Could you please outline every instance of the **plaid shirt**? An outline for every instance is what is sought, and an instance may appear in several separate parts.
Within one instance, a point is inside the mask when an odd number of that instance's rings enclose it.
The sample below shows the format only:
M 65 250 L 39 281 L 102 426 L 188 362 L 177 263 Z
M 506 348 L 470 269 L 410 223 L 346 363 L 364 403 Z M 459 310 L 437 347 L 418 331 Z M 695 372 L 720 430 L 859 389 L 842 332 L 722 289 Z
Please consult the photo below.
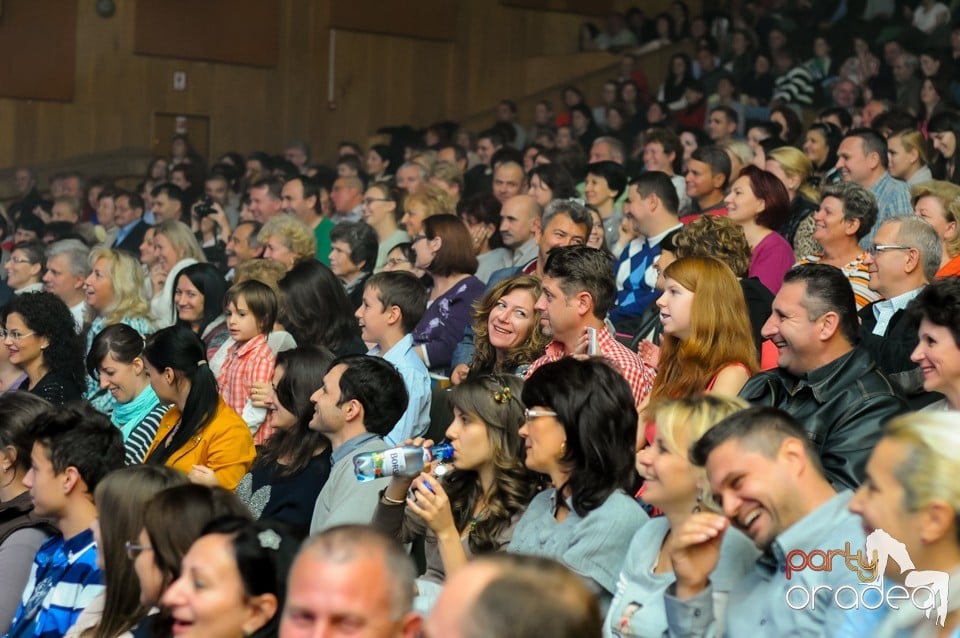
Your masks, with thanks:
M 29 579 L 19 608 L 10 629 L 4 638 L 60 638 L 73 625 L 85 607 L 104 590 L 101 571 L 96 565 L 97 547 L 91 530 L 87 529 L 68 540 L 59 535 L 50 538 L 42 545 L 35 556 Z
M 254 434 L 254 440 L 257 445 L 264 443 L 273 432 L 271 415 L 267 411 L 250 407 L 251 385 L 256 382 L 271 382 L 275 368 L 276 356 L 268 343 L 265 335 L 260 334 L 246 342 L 233 344 L 218 376 L 219 391 L 226 404 L 243 417 L 252 430 L 259 425 Z
M 608 360 L 615 369 L 623 376 L 630 386 L 638 410 L 644 406 L 649 397 L 653 384 L 656 372 L 652 367 L 644 363 L 637 354 L 613 338 L 606 326 L 597 330 L 597 340 L 600 356 Z M 564 345 L 558 341 L 553 341 L 547 347 L 544 355 L 533 362 L 526 374 L 525 378 L 529 378 L 532 373 L 545 364 L 556 362 L 567 355 Z

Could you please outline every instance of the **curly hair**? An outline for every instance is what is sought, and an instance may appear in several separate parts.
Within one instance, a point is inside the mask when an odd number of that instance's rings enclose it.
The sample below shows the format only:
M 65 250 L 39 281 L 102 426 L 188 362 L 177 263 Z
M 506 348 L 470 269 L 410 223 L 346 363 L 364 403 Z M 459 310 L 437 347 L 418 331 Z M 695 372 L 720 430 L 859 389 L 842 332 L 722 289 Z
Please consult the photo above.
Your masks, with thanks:
M 729 266 L 737 277 L 745 277 L 748 273 L 752 252 L 742 229 L 726 216 L 702 215 L 681 229 L 674 239 L 676 259 L 694 256 L 711 256 L 721 260 Z
M 502 297 L 515 290 L 527 290 L 536 302 L 542 291 L 540 279 L 529 275 L 517 275 L 498 282 L 474 303 L 474 317 L 475 351 L 470 366 L 470 374 L 482 374 L 510 372 L 521 366 L 529 364 L 542 355 L 545 347 L 549 340 L 544 334 L 540 322 L 540 312 L 535 310 L 533 316 L 533 326 L 529 334 L 517 347 L 503 353 L 501 359 L 489 340 L 488 321 L 490 314 Z
M 938 200 L 943 210 L 943 219 L 948 223 L 960 225 L 960 186 L 950 182 L 938 180 L 934 180 L 915 185 L 911 189 L 911 203 L 915 209 L 920 200 L 927 197 L 931 197 Z M 951 238 L 942 237 L 947 250 L 948 255 L 952 258 L 960 254 L 960 233 Z
M 448 399 L 451 406 L 483 422 L 487 427 L 487 435 L 495 470 L 493 483 L 484 495 L 478 475 L 474 470 L 455 470 L 446 476 L 444 482 L 458 531 L 468 530 L 468 543 L 473 554 L 488 553 L 501 549 L 498 539 L 502 533 L 527 506 L 534 494 L 536 483 L 524 465 L 523 456 L 524 443 L 519 434 L 519 429 L 524 422 L 524 406 L 521 402 L 522 380 L 512 375 L 471 377 L 452 389 Z M 486 499 L 483 513 L 478 519 L 474 517 L 475 506 L 480 498 Z
M 269 219 L 263 226 L 258 234 L 258 238 L 261 244 L 266 244 L 271 237 L 276 237 L 285 247 L 296 255 L 297 261 L 315 257 L 316 251 L 316 240 L 312 231 L 296 218 L 288 215 L 279 215 Z
M 61 299 L 52 293 L 44 292 L 18 294 L 11 300 L 6 308 L 6 316 L 15 313 L 21 316 L 27 327 L 39 338 L 47 337 L 49 345 L 42 350 L 43 365 L 49 373 L 55 373 L 68 379 L 79 387 L 87 387 L 84 368 L 84 345 L 82 339 L 76 332 L 76 325 L 71 311 Z
M 668 266 L 662 274 L 694 293 L 690 314 L 690 336 L 684 340 L 672 335 L 664 334 L 661 343 L 660 364 L 651 394 L 651 402 L 655 403 L 664 399 L 691 396 L 704 391 L 713 376 L 726 366 L 736 363 L 744 364 L 752 374 L 756 372 L 757 355 L 744 296 L 733 272 L 724 262 L 712 257 L 697 256 L 679 259 Z
M 145 293 L 143 275 L 138 261 L 127 252 L 100 246 L 92 250 L 89 257 L 89 263 L 92 270 L 100 259 L 107 261 L 107 272 L 102 273 L 111 280 L 113 291 L 113 299 L 109 307 L 102 312 L 107 325 L 120 323 L 127 319 L 140 318 L 150 321 L 150 306 Z

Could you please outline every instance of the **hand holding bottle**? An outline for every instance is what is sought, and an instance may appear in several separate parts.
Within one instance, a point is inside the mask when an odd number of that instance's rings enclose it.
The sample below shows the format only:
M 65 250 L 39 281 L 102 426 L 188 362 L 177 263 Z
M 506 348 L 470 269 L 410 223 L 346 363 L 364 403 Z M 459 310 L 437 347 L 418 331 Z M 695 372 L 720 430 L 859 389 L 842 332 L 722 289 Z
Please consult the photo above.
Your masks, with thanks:
M 448 496 L 442 486 L 441 482 L 425 471 L 413 480 L 411 489 L 412 495 L 406 499 L 407 507 L 423 519 L 426 524 L 432 529 L 439 539 L 443 540 L 445 536 L 458 536 Z

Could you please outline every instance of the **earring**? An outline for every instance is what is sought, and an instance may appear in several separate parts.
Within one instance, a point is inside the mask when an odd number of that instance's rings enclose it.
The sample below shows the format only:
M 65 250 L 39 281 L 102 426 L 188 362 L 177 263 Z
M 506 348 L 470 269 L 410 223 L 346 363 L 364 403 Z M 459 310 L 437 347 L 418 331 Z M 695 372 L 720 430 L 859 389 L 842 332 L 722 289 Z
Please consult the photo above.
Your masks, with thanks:
M 566 445 L 566 441 L 562 441 L 560 445 L 560 453 L 561 457 L 566 455 L 567 449 Z
M 696 498 L 696 503 L 692 510 L 692 513 L 696 513 L 701 512 L 702 496 L 698 491 Z

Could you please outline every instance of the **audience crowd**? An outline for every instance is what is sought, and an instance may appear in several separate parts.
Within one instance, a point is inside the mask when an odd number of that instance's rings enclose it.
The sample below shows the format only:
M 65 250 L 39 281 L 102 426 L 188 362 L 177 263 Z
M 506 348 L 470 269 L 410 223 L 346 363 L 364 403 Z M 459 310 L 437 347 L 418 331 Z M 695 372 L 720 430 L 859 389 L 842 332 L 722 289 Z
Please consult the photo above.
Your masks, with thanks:
M 581 48 L 619 55 L 616 70 L 595 100 L 567 86 L 560 108 L 540 100 L 527 123 L 511 99 L 500 101 L 491 127 L 475 133 L 450 122 L 382 130 L 383 144 L 340 143 L 336 158 L 314 158 L 307 143 L 293 140 L 277 155 L 261 151 L 201 158 L 181 134 L 132 189 L 99 177 L 64 172 L 39 185 L 29 166 L 16 170 L 17 197 L 1 211 L 0 338 L 0 635 L 11 638 L 185 636 L 208 638 L 338 635 L 389 637 L 753 635 L 960 636 L 960 277 L 960 29 L 955 8 L 938 2 L 737 3 L 696 16 L 679 0 L 666 12 L 649 16 L 639 7 L 581 29 Z M 659 88 L 647 82 L 643 54 L 675 43 L 679 47 Z

